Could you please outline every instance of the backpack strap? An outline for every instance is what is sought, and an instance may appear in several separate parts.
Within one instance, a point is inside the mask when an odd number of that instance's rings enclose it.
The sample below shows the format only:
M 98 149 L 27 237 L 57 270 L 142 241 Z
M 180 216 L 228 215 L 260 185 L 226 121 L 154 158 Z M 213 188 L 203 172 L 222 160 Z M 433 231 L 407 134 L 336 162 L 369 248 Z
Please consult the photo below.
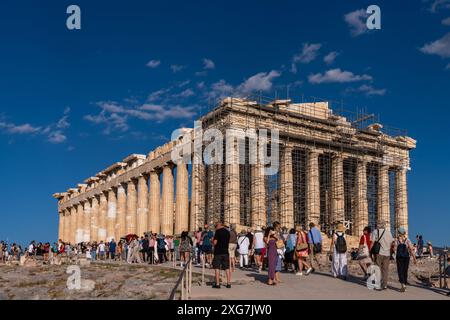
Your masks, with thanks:
M 314 239 L 312 232 L 312 229 L 311 231 L 310 229 L 309 234 L 311 234 L 311 238 L 313 245 L 315 244 Z

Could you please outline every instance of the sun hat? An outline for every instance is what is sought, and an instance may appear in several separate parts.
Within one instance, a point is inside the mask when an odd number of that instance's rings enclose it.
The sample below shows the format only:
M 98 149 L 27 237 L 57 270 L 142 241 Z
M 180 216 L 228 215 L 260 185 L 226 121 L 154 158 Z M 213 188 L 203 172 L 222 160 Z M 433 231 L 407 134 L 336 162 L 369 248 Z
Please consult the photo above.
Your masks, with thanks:
M 404 227 L 399 227 L 398 232 L 399 234 L 404 235 L 406 234 L 406 231 Z
M 346 230 L 346 229 L 344 225 L 345 224 L 339 223 L 337 226 L 336 231 L 343 232 L 347 231 Z

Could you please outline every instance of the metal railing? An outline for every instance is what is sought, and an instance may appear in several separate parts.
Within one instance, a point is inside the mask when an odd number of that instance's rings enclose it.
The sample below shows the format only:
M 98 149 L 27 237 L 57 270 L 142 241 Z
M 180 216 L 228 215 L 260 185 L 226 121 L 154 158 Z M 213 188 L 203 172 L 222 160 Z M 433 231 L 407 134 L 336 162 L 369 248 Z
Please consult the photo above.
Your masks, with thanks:
M 190 255 L 190 256 L 184 267 L 181 272 L 177 281 L 170 295 L 169 300 L 176 300 L 176 294 L 178 289 L 180 288 L 181 293 L 179 299 L 182 300 L 189 300 L 191 295 L 192 283 L 192 255 Z

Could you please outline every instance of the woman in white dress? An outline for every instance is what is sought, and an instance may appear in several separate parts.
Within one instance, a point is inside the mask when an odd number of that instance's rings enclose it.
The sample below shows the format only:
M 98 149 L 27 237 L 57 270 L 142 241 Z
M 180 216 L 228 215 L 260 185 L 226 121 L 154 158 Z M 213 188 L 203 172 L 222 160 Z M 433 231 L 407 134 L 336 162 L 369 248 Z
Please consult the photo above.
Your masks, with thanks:
M 347 279 L 347 270 L 348 272 L 347 263 L 347 248 L 345 234 L 345 228 L 343 224 L 339 223 L 333 235 L 330 247 L 330 255 L 332 255 L 332 273 L 335 278 L 341 278 L 345 280 Z

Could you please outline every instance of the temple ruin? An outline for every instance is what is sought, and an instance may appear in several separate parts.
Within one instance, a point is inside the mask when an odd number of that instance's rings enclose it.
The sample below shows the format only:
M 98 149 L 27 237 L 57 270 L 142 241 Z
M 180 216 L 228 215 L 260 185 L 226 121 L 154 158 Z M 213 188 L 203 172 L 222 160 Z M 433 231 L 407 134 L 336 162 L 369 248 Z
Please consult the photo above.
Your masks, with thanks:
M 357 114 L 352 118 L 332 109 L 329 102 L 292 103 L 290 99 L 269 101 L 234 98 L 226 98 L 198 120 L 201 130 L 216 129 L 225 134 L 227 129 L 254 130 L 268 129 L 279 131 L 279 170 L 270 176 L 263 173 L 265 164 L 249 162 L 250 150 L 256 143 L 249 136 L 244 136 L 244 148 L 235 148 L 234 156 L 243 157 L 246 163 L 208 164 L 204 162 L 173 161 L 172 149 L 187 141 L 195 150 L 196 129 L 183 129 L 180 137 L 163 145 L 146 155 L 132 154 L 65 192 L 53 194 L 58 201 L 59 221 L 59 239 L 73 243 L 117 239 L 131 233 L 140 235 L 150 231 L 167 235 L 178 234 L 185 230 L 192 231 L 219 220 L 243 227 L 261 227 L 278 219 L 284 227 L 305 226 L 314 221 L 324 233 L 332 230 L 337 222 L 344 222 L 350 235 L 360 235 L 365 225 L 375 226 L 378 219 L 385 220 L 394 233 L 401 226 L 408 228 L 407 173 L 410 168 L 409 152 L 416 147 L 416 141 L 405 134 L 392 134 L 370 115 Z

